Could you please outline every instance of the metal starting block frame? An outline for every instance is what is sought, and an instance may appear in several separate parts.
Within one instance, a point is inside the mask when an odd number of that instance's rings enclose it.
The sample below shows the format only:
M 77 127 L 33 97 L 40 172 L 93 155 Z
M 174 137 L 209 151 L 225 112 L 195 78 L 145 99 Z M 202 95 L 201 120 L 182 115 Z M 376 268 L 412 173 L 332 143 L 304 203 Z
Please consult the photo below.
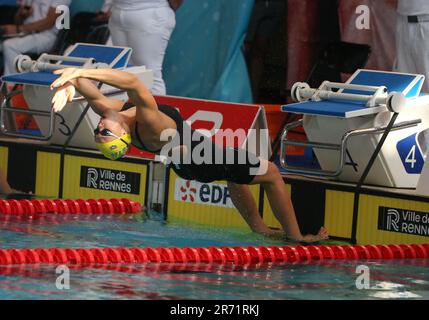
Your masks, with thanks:
M 45 53 L 40 56 L 37 61 L 33 61 L 29 56 L 24 55 L 20 55 L 16 57 L 14 62 L 16 70 L 20 73 L 29 72 L 34 72 L 53 71 L 69 67 L 71 66 L 63 63 L 78 63 L 77 67 L 82 68 L 110 68 L 106 63 L 99 63 L 93 58 L 67 57 L 69 56 L 50 55 Z M 50 63 L 54 61 L 58 63 Z
M 418 144 L 429 125 L 429 97 L 418 97 L 425 77 L 420 75 L 364 70 L 358 70 L 345 84 L 325 81 L 318 89 L 311 88 L 305 83 L 296 83 L 292 88 L 292 98 L 299 103 L 282 106 L 283 112 L 303 114 L 303 119 L 286 125 L 282 131 L 280 164 L 289 173 L 309 175 L 332 178 L 350 182 L 357 182 L 377 145 L 381 136 L 387 129 L 391 130 L 385 143 L 374 163 L 374 167 L 367 179 L 369 184 L 397 187 L 415 187 L 421 171 L 408 164 L 414 165 L 411 155 L 417 152 L 420 158 L 418 166 L 422 166 L 428 149 Z M 286 150 L 287 146 L 309 147 L 313 148 L 322 169 L 311 169 L 291 166 L 287 164 Z M 305 142 L 288 139 L 288 133 L 293 129 L 302 125 L 309 141 Z M 394 125 L 388 129 L 388 124 L 394 114 L 398 115 Z M 345 166 L 349 160 L 358 166 Z M 349 158 L 350 154 L 354 154 L 354 161 Z M 404 146 L 406 138 L 409 145 Z M 412 145 L 411 150 L 406 149 Z
M 3 77 L 1 90 L 4 97 L 0 109 L 0 130 L 3 135 L 13 137 L 44 141 L 49 141 L 55 144 L 63 144 L 67 137 L 58 137 L 57 130 L 64 134 L 64 128 L 57 128 L 65 119 L 70 122 L 69 127 L 73 126 L 83 109 L 85 102 L 82 96 L 76 96 L 72 103 L 78 103 L 80 108 L 72 107 L 66 108 L 59 114 L 53 113 L 50 101 L 54 93 L 50 88 L 51 83 L 59 77 L 51 72 L 55 70 L 69 67 L 86 68 L 106 68 L 123 69 L 143 76 L 146 84 L 150 86 L 153 79 L 152 72 L 143 66 L 127 68 L 132 52 L 132 48 L 110 46 L 82 43 L 77 43 L 69 49 L 65 56 L 42 54 L 37 61 L 33 61 L 27 56 L 18 56 L 15 61 L 17 69 L 20 73 Z M 94 149 L 93 135 L 87 133 L 93 130 L 94 124 L 98 122 L 99 117 L 90 109 L 83 122 L 88 122 L 80 128 L 76 134 L 79 138 L 75 146 Z M 28 114 L 34 116 L 42 133 L 41 137 L 17 131 L 12 115 L 17 113 Z M 100 89 L 104 95 L 125 99 L 126 94 L 122 91 L 104 84 Z M 29 106 L 28 110 L 13 107 L 10 100 L 15 96 L 23 93 Z M 8 92 L 8 84 L 17 84 L 24 85 L 24 89 Z M 79 130 L 85 130 L 85 134 L 79 134 Z

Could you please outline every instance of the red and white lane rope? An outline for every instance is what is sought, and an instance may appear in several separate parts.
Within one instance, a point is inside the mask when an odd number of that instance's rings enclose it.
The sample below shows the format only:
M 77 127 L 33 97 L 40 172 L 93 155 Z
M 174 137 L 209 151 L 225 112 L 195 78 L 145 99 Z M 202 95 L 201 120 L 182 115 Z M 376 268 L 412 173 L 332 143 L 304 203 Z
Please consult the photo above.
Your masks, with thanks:
M 303 262 L 329 260 L 406 259 L 429 259 L 429 244 L 417 244 L 415 245 L 346 245 L 294 246 L 246 247 L 171 248 L 86 248 L 82 249 L 62 248 L 30 249 L 0 249 L 0 265 L 47 264 L 87 265 L 100 264 L 114 264 L 123 263 L 127 264 L 140 263 L 198 263 L 217 264 L 232 263 L 238 265 L 265 263 L 276 263 Z
M 142 211 L 142 207 L 140 203 L 134 202 L 128 199 L 89 199 L 65 200 L 61 199 L 55 200 L 46 199 L 42 200 L 0 200 L 0 214 L 11 215 L 30 215 L 47 213 L 60 214 L 124 214 L 137 213 Z

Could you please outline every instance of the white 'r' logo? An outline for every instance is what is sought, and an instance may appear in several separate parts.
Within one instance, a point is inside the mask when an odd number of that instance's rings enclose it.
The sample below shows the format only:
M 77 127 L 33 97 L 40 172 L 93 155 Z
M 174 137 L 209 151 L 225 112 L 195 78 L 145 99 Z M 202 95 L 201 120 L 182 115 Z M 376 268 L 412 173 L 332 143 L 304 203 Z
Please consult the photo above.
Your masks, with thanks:
M 398 224 L 400 217 L 400 215 L 398 211 L 394 209 L 389 209 L 387 213 L 387 228 L 388 230 L 392 230 L 399 231 L 399 227 Z
M 97 170 L 93 168 L 89 168 L 88 170 L 87 181 L 87 187 L 91 187 L 96 188 L 98 187 L 97 183 L 98 177 L 98 172 Z

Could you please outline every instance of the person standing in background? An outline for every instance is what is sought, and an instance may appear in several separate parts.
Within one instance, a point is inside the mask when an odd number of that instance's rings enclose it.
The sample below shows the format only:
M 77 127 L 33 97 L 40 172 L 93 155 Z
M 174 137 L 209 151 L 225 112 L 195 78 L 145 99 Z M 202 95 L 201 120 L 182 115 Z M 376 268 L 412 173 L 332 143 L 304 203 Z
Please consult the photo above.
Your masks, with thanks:
M 6 5 L 2 3 L 0 6 L 0 25 L 8 24 L 12 24 L 16 22 L 14 18 L 17 12 L 20 7 L 18 3 L 17 2 L 13 4 L 11 3 Z
M 4 74 L 7 75 L 15 72 L 14 60 L 19 54 L 30 53 L 39 54 L 50 50 L 54 45 L 58 31 L 55 25 L 56 21 L 60 14 L 56 12 L 56 8 L 61 5 L 68 6 L 72 0 L 34 0 L 30 1 L 22 1 L 20 8 L 17 13 L 15 20 L 15 24 L 0 25 L 3 35 L 10 36 L 19 35 L 3 41 L 4 70 Z
M 111 9 L 113 0 L 105 0 L 102 7 L 96 12 L 89 12 L 85 11 L 77 12 L 74 16 L 71 22 L 71 27 L 69 36 L 71 44 L 79 42 L 87 42 L 86 40 L 88 36 L 96 27 L 101 26 L 108 24 L 110 17 L 111 13 Z
M 113 0 L 111 17 L 109 21 L 109 27 L 113 45 L 131 47 L 133 52 L 130 63 L 138 66 L 143 65 L 152 70 L 154 74 L 154 82 L 150 92 L 155 95 L 166 95 L 166 88 L 162 73 L 162 68 L 166 49 L 176 23 L 175 12 L 181 4 L 183 0 Z
M 260 102 L 260 84 L 264 70 L 265 57 L 273 39 L 282 27 L 283 19 L 285 17 L 286 1 L 282 0 L 255 0 L 255 2 L 245 41 L 245 49 L 252 89 L 254 103 Z
M 108 22 L 108 19 L 109 21 L 111 15 L 111 11 L 112 5 L 114 0 L 105 0 L 102 7 L 97 13 L 96 20 L 99 21 Z
M 396 63 L 396 70 L 400 72 L 421 74 L 425 75 L 426 79 L 422 91 L 429 92 L 428 88 L 429 68 L 429 1 L 425 0 L 398 0 L 397 12 L 396 43 L 397 60 Z

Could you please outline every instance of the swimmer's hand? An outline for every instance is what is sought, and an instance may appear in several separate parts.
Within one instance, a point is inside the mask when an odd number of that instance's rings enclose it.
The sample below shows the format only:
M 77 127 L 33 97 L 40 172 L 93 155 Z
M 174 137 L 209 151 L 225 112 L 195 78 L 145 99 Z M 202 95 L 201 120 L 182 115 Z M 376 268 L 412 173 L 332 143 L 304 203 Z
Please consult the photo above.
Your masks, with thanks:
M 57 91 L 54 95 L 52 100 L 53 108 L 54 112 L 60 112 L 65 106 L 68 102 L 72 102 L 76 91 L 74 86 L 72 83 L 68 82 L 57 90 Z
M 52 91 L 54 88 L 59 88 L 63 86 L 72 80 L 80 78 L 82 75 L 83 70 L 82 69 L 74 68 L 64 68 L 66 69 L 61 69 L 54 71 L 54 74 L 59 75 L 61 76 L 53 82 L 50 87 Z

